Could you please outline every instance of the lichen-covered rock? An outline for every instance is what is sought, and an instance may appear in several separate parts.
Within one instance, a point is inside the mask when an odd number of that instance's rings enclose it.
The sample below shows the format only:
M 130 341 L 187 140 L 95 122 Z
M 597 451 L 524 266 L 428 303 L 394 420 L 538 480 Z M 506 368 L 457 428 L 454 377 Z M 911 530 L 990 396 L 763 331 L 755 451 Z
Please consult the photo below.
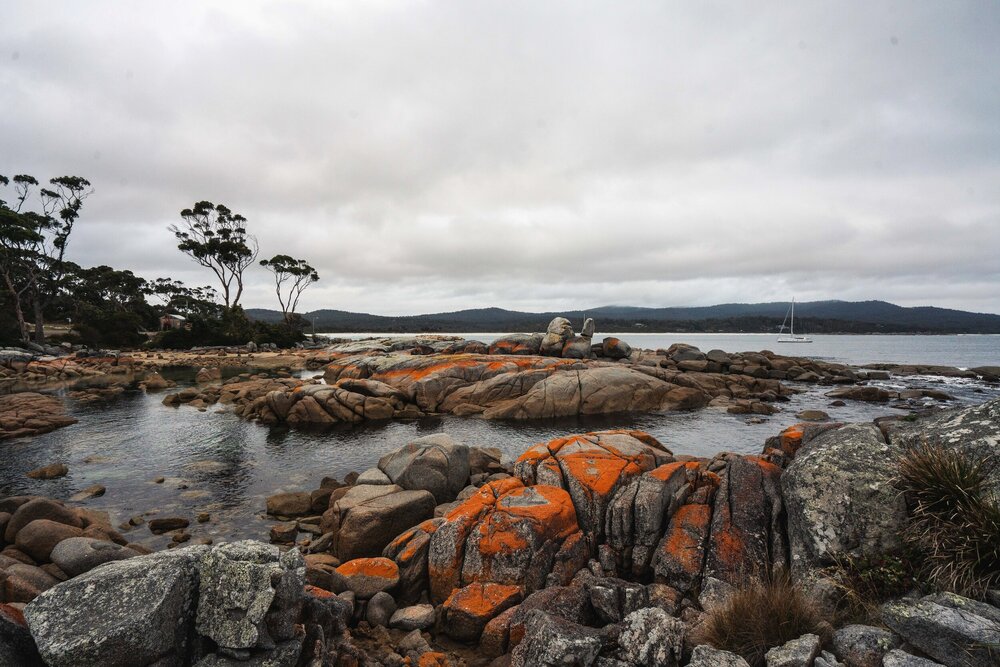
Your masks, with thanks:
M 729 459 L 724 471 L 720 473 L 721 481 L 715 500 L 704 570 L 714 577 L 731 584 L 736 585 L 749 578 L 765 579 L 773 567 L 786 567 L 785 555 L 786 551 L 782 497 L 780 485 L 781 469 L 757 457 L 734 456 Z
M 863 625 L 849 625 L 837 630 L 833 635 L 832 642 L 835 653 L 850 667 L 878 667 L 882 665 L 884 655 L 891 650 L 900 646 L 901 642 L 897 636 L 882 628 Z
M 793 570 L 829 564 L 834 556 L 845 554 L 868 556 L 884 553 L 898 546 L 906 512 L 904 500 L 892 484 L 896 471 L 895 463 L 901 451 L 898 445 L 888 444 L 877 427 L 871 424 L 852 424 L 822 434 L 803 447 L 781 477 L 781 483 L 787 515 L 788 530 Z
M 883 667 L 942 667 L 942 664 L 929 659 L 916 656 L 898 649 L 893 649 L 884 656 L 882 663 Z
M 604 356 L 613 359 L 623 359 L 627 358 L 631 355 L 632 350 L 628 343 L 615 337 L 606 337 L 602 343 L 602 351 Z
M 542 338 L 539 348 L 539 353 L 548 356 L 560 356 L 567 341 L 573 337 L 574 333 L 570 321 L 563 317 L 556 317 L 549 324 L 545 334 Z
M 396 537 L 383 551 L 383 556 L 393 560 L 398 567 L 400 580 L 396 593 L 397 600 L 405 604 L 416 603 L 428 586 L 428 554 L 431 537 L 439 525 L 446 521 L 442 516 L 422 523 Z
M 78 667 L 82 665 L 100 665 L 104 667 L 126 667 L 150 664 L 162 660 L 164 664 L 179 663 L 184 659 L 193 629 L 194 608 L 198 587 L 198 565 L 208 546 L 194 546 L 110 563 L 61 584 L 43 593 L 25 608 L 25 617 L 43 658 L 50 667 Z
M 354 592 L 359 599 L 369 599 L 377 593 L 391 591 L 399 582 L 399 569 L 392 560 L 382 557 L 373 558 L 360 558 L 349 561 L 336 568 L 337 573 L 344 578 L 348 589 Z
M 922 419 L 915 423 L 894 422 L 887 425 L 889 441 L 896 447 L 905 449 L 924 440 L 942 445 L 946 448 L 966 452 L 981 460 L 988 460 L 1000 453 L 1000 398 L 970 407 L 941 413 Z M 995 496 L 1000 497 L 1000 466 L 987 466 L 986 470 Z
M 1000 664 L 1000 624 L 969 611 L 941 605 L 931 599 L 925 598 L 918 601 L 901 601 L 888 603 L 882 607 L 882 620 L 887 626 L 911 645 L 948 667 L 988 667 Z
M 638 610 L 628 615 L 623 621 L 618 641 L 621 655 L 625 661 L 638 667 L 673 667 L 680 664 L 683 649 L 684 625 L 680 620 L 671 616 L 660 608 L 648 608 Z
M 781 646 L 770 649 L 766 655 L 767 667 L 811 667 L 820 650 L 820 638 L 813 634 L 807 634 L 790 641 Z
M 733 653 L 717 649 L 708 645 L 699 645 L 694 648 L 688 667 L 750 667 L 748 663 L 741 657 Z
M 670 519 L 669 524 L 657 549 L 654 561 L 654 570 L 657 576 L 669 585 L 683 592 L 692 591 L 699 581 L 704 567 L 705 551 L 711 523 L 711 504 L 688 504 L 680 507 Z
M 407 490 L 424 490 L 430 492 L 438 504 L 452 501 L 468 483 L 470 473 L 469 448 L 445 434 L 435 434 L 420 438 L 401 448 L 384 456 L 379 460 L 378 467 L 391 482 Z
M 630 479 L 673 460 L 672 454 L 653 437 L 641 431 L 603 431 L 560 438 L 533 446 L 518 458 L 514 466 L 514 474 L 526 484 L 544 484 L 565 488 L 571 496 L 581 528 L 586 531 L 602 537 L 605 533 L 607 509 L 616 490 L 628 483 Z
M 428 574 L 432 602 L 442 603 L 454 589 L 476 582 L 491 582 L 510 585 L 526 585 L 530 576 L 537 588 L 543 585 L 559 546 L 565 539 L 579 530 L 572 501 L 567 493 L 559 488 L 542 485 L 526 487 L 516 478 L 508 478 L 486 485 L 449 513 L 431 536 L 428 557 Z
M 275 643 L 292 639 L 301 603 L 301 591 L 304 584 L 305 567 L 301 554 L 295 548 L 283 553 L 275 546 L 249 540 L 216 546 L 205 555 L 200 566 L 200 587 L 196 626 L 199 633 L 210 638 L 220 646 L 229 649 L 267 649 Z
M 598 631 L 546 613 L 537 609 L 531 611 L 526 618 L 524 638 L 512 653 L 511 667 L 589 667 L 595 664 L 603 645 Z
M 520 587 L 516 586 L 476 582 L 454 591 L 443 604 L 442 610 L 444 622 L 443 627 L 445 633 L 457 640 L 470 643 L 478 640 L 488 622 L 506 610 L 520 602 L 522 596 Z

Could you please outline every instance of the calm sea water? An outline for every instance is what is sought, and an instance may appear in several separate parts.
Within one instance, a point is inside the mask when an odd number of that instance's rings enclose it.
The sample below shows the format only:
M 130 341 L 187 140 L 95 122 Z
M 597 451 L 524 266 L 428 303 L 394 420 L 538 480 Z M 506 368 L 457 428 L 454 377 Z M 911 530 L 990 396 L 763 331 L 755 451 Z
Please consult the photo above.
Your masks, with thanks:
M 265 496 L 279 491 L 315 489 L 324 475 L 339 477 L 373 466 L 380 456 L 420 436 L 443 432 L 469 445 L 496 446 L 513 459 L 533 444 L 569 433 L 610 428 L 638 428 L 650 432 L 676 453 L 710 456 L 722 450 L 758 453 L 765 439 L 796 420 L 795 413 L 807 408 L 824 409 L 836 420 L 863 421 L 900 412 L 890 406 L 855 403 L 833 408 L 824 393 L 830 388 L 802 386 L 805 391 L 781 406 L 782 412 L 754 423 L 745 417 L 712 410 L 654 415 L 617 415 L 589 418 L 519 422 L 501 422 L 449 417 L 379 423 L 314 432 L 267 427 L 241 420 L 232 414 L 162 406 L 162 395 L 131 391 L 103 405 L 82 405 L 66 399 L 80 423 L 45 435 L 0 443 L 0 495 L 30 493 L 65 498 L 95 483 L 107 486 L 107 495 L 87 502 L 88 506 L 110 511 L 117 522 L 146 511 L 191 517 L 202 510 L 212 513 L 213 521 L 204 525 L 192 523 L 191 534 L 216 538 L 264 537 L 270 523 L 263 513 Z M 998 336 L 912 337 L 825 336 L 810 345 L 794 345 L 795 353 L 849 362 L 900 361 L 968 366 L 998 364 Z M 622 337 L 635 346 L 654 348 L 680 342 L 732 351 L 778 348 L 771 336 L 686 336 L 626 334 Z M 949 392 L 963 405 L 1000 396 L 1000 388 L 966 380 L 914 377 L 880 384 L 892 387 L 931 387 Z M 59 480 L 31 480 L 24 476 L 28 470 L 57 461 L 68 463 L 71 474 Z M 164 546 L 168 538 L 151 536 L 146 528 L 135 529 L 129 537 L 156 547 Z M 192 381 L 191 376 L 175 376 L 183 387 Z M 477 335 L 485 343 L 492 337 Z

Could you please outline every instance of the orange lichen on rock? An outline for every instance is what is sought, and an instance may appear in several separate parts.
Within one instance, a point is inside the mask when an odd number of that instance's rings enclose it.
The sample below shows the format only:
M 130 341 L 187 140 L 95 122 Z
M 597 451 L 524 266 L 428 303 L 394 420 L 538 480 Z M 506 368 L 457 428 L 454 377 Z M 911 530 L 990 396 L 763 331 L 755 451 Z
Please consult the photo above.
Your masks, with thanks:
M 444 653 L 428 651 L 420 655 L 417 662 L 417 667 L 449 667 L 452 665 Z
M 389 578 L 398 577 L 398 569 L 396 565 L 392 560 L 381 557 L 374 557 L 372 558 L 360 558 L 349 561 L 336 568 L 341 575 L 349 577 L 358 574 L 363 574 L 367 576 Z
M 307 583 L 304 587 L 304 591 L 314 597 L 322 599 L 332 598 L 336 595 L 330 591 L 329 591 Z
M 697 582 L 701 574 L 705 556 L 706 541 L 710 530 L 711 514 L 711 506 L 704 504 L 691 504 L 681 506 L 671 518 L 666 532 L 660 543 L 654 562 L 654 569 L 658 577 L 671 586 L 683 592 L 691 589 Z
M 491 583 L 473 583 L 453 592 L 443 604 L 444 624 L 444 631 L 454 639 L 471 642 L 478 640 L 486 624 L 495 617 L 520 602 L 522 595 L 521 587 Z
M 779 434 L 779 445 L 782 452 L 789 457 L 794 457 L 796 453 L 801 446 L 803 437 L 805 432 L 805 424 L 799 423 L 788 427 Z

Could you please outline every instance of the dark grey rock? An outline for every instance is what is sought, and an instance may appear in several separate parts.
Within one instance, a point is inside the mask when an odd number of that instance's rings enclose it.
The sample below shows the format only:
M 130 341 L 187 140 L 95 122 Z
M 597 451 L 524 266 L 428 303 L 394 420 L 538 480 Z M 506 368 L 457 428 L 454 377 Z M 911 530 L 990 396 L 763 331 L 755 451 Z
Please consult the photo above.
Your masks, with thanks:
M 929 656 L 949 667 L 995 667 L 1000 661 L 1000 634 L 1000 624 L 968 611 L 946 607 L 927 598 L 917 601 L 902 601 L 885 604 L 882 609 L 882 619 L 885 624 L 910 644 Z
M 253 541 L 242 541 L 217 546 L 203 557 L 200 567 L 200 599 L 198 604 L 196 625 L 199 633 L 208 637 L 222 647 L 233 649 L 273 648 L 276 642 L 291 640 L 301 603 L 301 594 L 305 576 L 304 560 L 296 549 L 282 553 L 276 546 Z
M 245 657 L 236 658 L 218 654 L 212 654 L 205 657 L 195 663 L 195 667 L 296 667 L 302 651 L 302 641 L 299 637 L 279 643 L 272 649 L 255 652 Z
M 846 665 L 838 660 L 835 655 L 827 651 L 821 651 L 820 655 L 816 657 L 812 667 L 846 667 Z
M 56 586 L 42 594 L 24 609 L 27 622 L 44 660 L 52 667 L 126 667 L 156 663 L 164 667 L 183 664 L 193 629 L 194 607 L 198 586 L 198 563 L 208 550 L 207 546 L 193 546 L 110 563 Z
M 51 561 L 71 577 L 77 576 L 107 562 L 121 560 L 141 555 L 132 549 L 115 543 L 86 537 L 75 537 L 63 540 L 56 545 L 51 554 Z
M 594 665 L 603 646 L 599 631 L 579 625 L 536 609 L 531 611 L 525 618 L 525 635 L 512 654 L 511 667 L 590 667 Z
M 821 434 L 800 449 L 794 460 L 780 478 L 787 515 L 787 525 L 793 572 L 831 563 L 833 556 L 847 554 L 864 556 L 884 553 L 898 546 L 906 514 L 904 500 L 892 484 L 896 472 L 895 463 L 901 451 L 898 446 L 887 444 L 878 428 L 872 424 L 853 424 Z
M 585 584 L 592 606 L 598 618 L 603 624 L 620 622 L 631 613 L 641 608 L 649 606 L 649 596 L 645 586 L 632 582 L 610 577 L 593 579 Z
M 367 603 L 366 610 L 366 619 L 369 625 L 373 627 L 380 626 L 388 626 L 391 619 L 396 611 L 396 602 L 390 594 L 381 590 L 373 596 Z

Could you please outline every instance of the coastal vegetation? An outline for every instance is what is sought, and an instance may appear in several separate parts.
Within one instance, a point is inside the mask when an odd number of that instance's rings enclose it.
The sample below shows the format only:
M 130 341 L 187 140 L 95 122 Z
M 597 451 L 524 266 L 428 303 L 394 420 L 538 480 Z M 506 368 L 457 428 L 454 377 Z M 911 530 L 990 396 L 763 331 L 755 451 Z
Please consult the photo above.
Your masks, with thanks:
M 280 254 L 260 263 L 275 274 L 279 304 L 284 315 L 279 323 L 249 319 L 240 305 L 246 273 L 258 255 L 257 241 L 247 230 L 247 219 L 222 204 L 201 201 L 181 212 L 182 223 L 170 226 L 181 252 L 213 273 L 217 287 L 191 287 L 171 278 L 146 279 L 128 270 L 108 266 L 84 267 L 70 260 L 70 240 L 86 200 L 95 193 L 88 179 L 77 176 L 54 177 L 44 186 L 33 176 L 21 174 L 9 178 L 0 174 L 0 316 L 0 344 L 11 344 L 64 342 L 92 347 L 136 348 L 146 346 L 176 349 L 207 345 L 239 345 L 251 342 L 289 347 L 302 340 L 305 321 L 294 312 L 303 289 L 320 278 L 307 261 Z M 162 330 L 161 317 L 169 314 L 184 325 Z M 46 326 L 59 324 L 52 332 L 46 336 Z

